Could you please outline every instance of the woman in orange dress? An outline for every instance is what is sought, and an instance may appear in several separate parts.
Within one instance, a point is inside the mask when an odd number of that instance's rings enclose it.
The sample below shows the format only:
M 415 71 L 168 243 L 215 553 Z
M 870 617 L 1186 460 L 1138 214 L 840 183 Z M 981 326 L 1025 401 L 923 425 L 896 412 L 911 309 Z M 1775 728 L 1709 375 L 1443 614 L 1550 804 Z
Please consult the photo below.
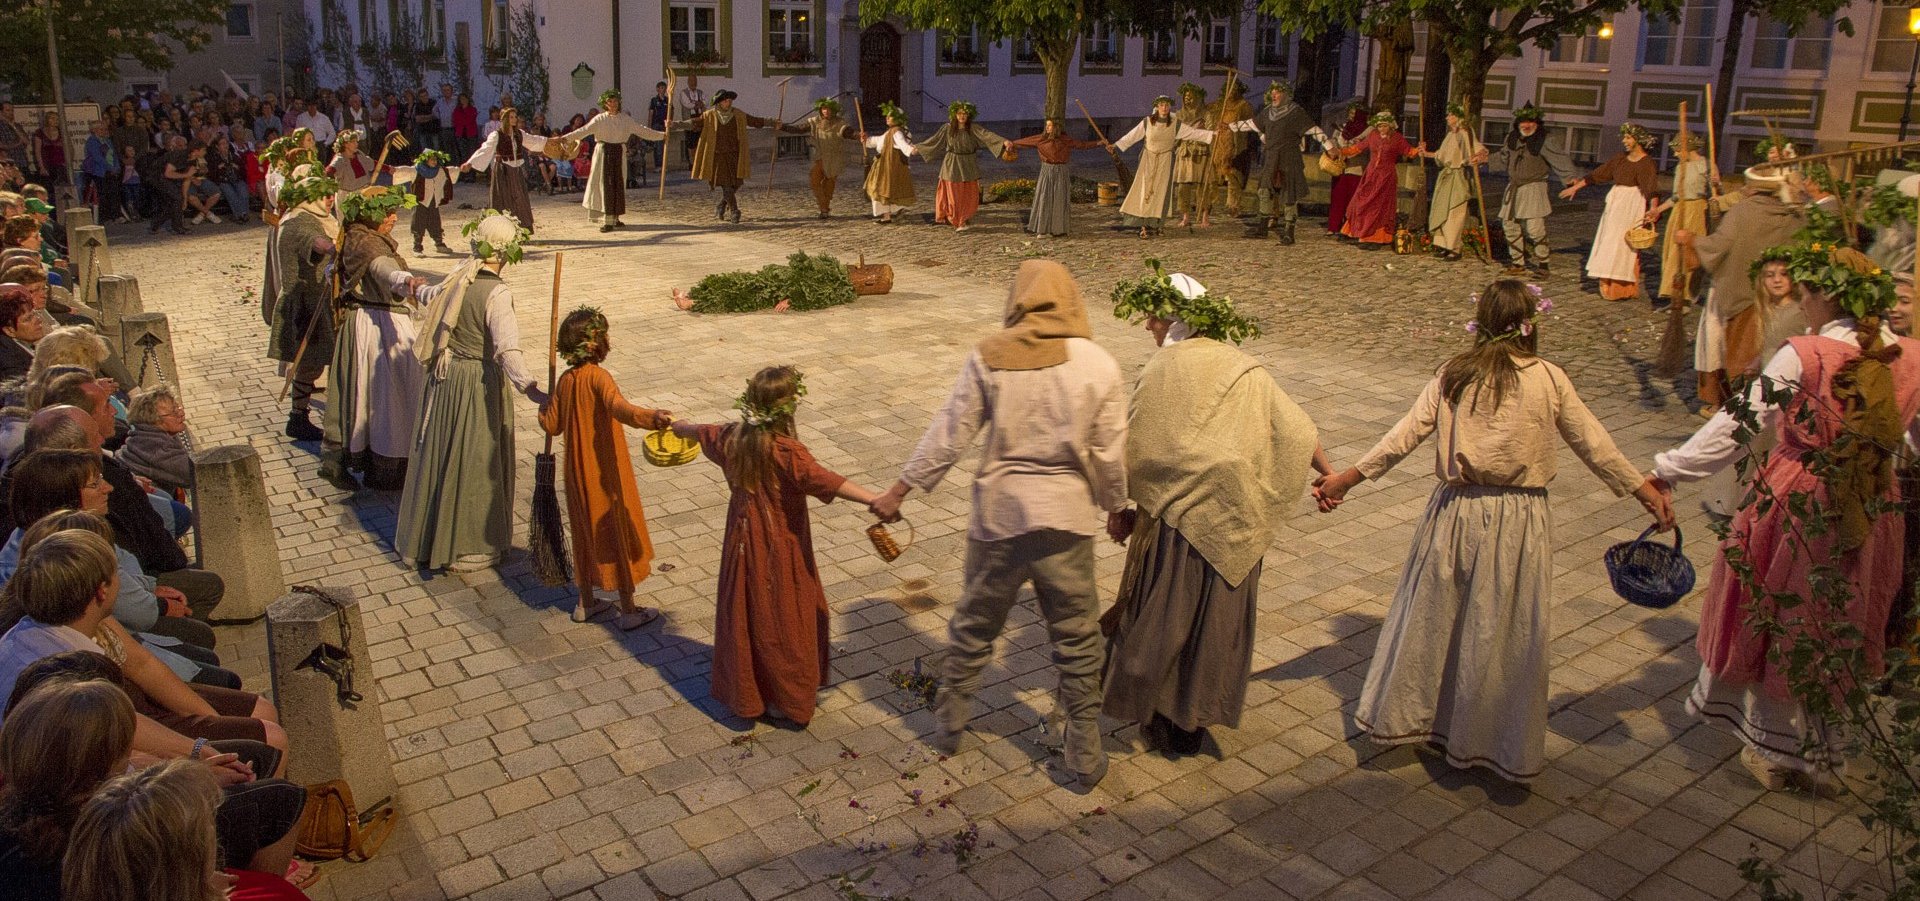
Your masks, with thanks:
M 653 551 L 633 473 L 627 441 L 620 427 L 665 429 L 672 420 L 670 412 L 636 406 L 625 400 L 611 375 L 599 365 L 610 351 L 607 319 L 595 308 L 583 307 L 570 313 L 561 324 L 556 344 L 571 366 L 558 380 L 549 403 L 540 410 L 540 423 L 546 434 L 565 437 L 565 488 L 579 597 L 572 619 L 584 623 L 612 605 L 594 598 L 594 589 L 617 591 L 621 611 L 616 624 L 626 631 L 656 620 L 658 610 L 635 607 L 634 588 L 649 575 Z
M 829 651 L 829 612 L 813 551 L 807 498 L 827 503 L 838 497 L 870 505 L 875 494 L 820 465 L 795 435 L 794 414 L 806 389 L 797 369 L 783 366 L 761 369 L 735 403 L 743 422 L 724 426 L 676 422 L 674 433 L 699 442 L 706 457 L 721 467 L 731 490 L 719 572 L 710 695 L 742 718 L 779 717 L 805 727 L 814 715 L 817 690 L 825 684 Z

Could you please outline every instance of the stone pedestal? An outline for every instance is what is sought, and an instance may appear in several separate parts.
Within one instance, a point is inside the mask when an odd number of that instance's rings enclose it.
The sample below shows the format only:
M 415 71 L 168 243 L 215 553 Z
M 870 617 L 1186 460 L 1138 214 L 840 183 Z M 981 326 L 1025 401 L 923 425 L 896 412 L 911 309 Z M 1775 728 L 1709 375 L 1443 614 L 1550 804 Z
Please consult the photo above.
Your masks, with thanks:
M 92 307 L 99 307 L 97 280 L 104 273 L 111 272 L 105 227 L 90 225 L 70 230 L 71 240 L 69 246 L 70 260 L 75 276 L 72 294 L 76 302 Z
M 96 225 L 93 208 L 85 206 L 78 206 L 66 209 L 62 212 L 60 222 L 65 227 L 65 234 L 70 254 L 74 252 L 78 229 Z
M 97 279 L 98 308 L 102 313 L 100 327 L 101 333 L 123 359 L 128 359 L 127 349 L 120 344 L 122 337 L 121 320 L 127 316 L 144 312 L 137 279 L 129 275 L 102 275 Z
M 393 802 L 397 790 L 376 683 L 357 596 L 351 589 L 320 586 L 326 597 L 298 589 L 275 600 L 267 610 L 267 635 L 274 700 L 289 738 L 287 779 L 304 785 L 340 779 L 349 783 L 357 807 L 363 815 Z M 348 685 L 357 698 L 342 695 Z
M 222 445 L 193 453 L 195 468 L 194 505 L 196 513 L 196 545 L 202 567 L 220 575 L 225 583 L 225 596 L 210 618 L 216 622 L 253 622 L 264 616 L 268 604 L 286 592 L 269 504 L 258 453 L 248 445 Z
M 158 384 L 179 385 L 168 319 L 165 313 L 138 313 L 121 318 L 122 346 L 125 350 L 124 362 L 134 378 L 134 384 L 127 388 L 147 388 Z

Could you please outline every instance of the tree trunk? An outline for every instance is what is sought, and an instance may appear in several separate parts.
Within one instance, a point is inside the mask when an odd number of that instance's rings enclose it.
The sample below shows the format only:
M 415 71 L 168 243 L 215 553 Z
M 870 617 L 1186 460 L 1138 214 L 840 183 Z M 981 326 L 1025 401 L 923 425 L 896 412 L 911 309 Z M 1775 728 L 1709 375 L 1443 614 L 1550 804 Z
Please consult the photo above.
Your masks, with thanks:
M 1724 39 L 1719 42 L 1720 59 L 1716 84 L 1712 85 L 1715 122 L 1707 124 L 1718 135 L 1725 135 L 1725 127 L 1732 109 L 1731 98 L 1737 71 L 1738 53 L 1744 37 L 1746 22 L 1753 7 L 1753 0 L 1733 0 L 1731 7 L 1731 16 Z M 1714 160 L 1710 163 L 1716 170 L 1719 166 L 1720 160 Z M 1716 152 L 1724 145 L 1717 145 Z
M 1372 36 L 1381 52 L 1376 65 L 1374 107 L 1388 109 L 1398 118 L 1404 115 L 1406 100 L 1406 84 L 1414 43 L 1414 33 L 1410 19 L 1373 32 Z
M 1295 87 L 1295 100 L 1303 108 L 1314 114 L 1316 119 L 1320 118 L 1335 89 L 1339 67 L 1340 51 L 1346 35 L 1345 29 L 1335 26 L 1315 39 L 1300 41 L 1298 63 L 1298 82 Z
M 1067 109 L 1067 84 L 1072 62 L 1078 39 L 1078 30 L 1036 39 L 1035 49 L 1043 64 L 1046 82 L 1044 113 L 1045 117 L 1065 120 Z
M 1423 68 L 1421 100 L 1424 114 L 1411 140 L 1416 143 L 1427 143 L 1431 150 L 1445 134 L 1445 106 L 1447 102 L 1451 68 L 1447 45 L 1450 35 L 1441 23 L 1429 20 L 1427 50 Z M 1420 159 L 1424 174 L 1422 190 L 1413 198 L 1410 219 L 1415 231 L 1424 229 L 1427 221 L 1430 198 L 1426 189 L 1432 183 L 1432 167 L 1426 159 Z
M 1454 81 L 1451 92 L 1466 109 L 1469 118 L 1478 121 L 1481 112 L 1487 76 L 1490 66 L 1487 60 L 1487 54 L 1463 54 L 1452 60 L 1451 76 Z

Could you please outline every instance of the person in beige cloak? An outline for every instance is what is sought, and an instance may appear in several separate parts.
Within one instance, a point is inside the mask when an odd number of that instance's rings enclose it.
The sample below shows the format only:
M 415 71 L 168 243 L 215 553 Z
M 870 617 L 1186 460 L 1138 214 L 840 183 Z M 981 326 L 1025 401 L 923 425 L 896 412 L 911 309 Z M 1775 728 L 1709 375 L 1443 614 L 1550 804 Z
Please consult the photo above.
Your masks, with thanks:
M 700 134 L 693 158 L 692 178 L 705 181 L 721 190 L 722 196 L 716 207 L 716 216 L 737 224 L 742 218 L 736 195 L 750 175 L 749 128 L 764 128 L 778 125 L 776 121 L 749 115 L 733 107 L 738 94 L 728 89 L 716 93 L 713 107 L 696 117 L 678 122 L 680 126 Z
M 862 137 L 841 116 L 841 106 L 836 98 L 823 98 L 814 103 L 815 113 L 802 123 L 780 126 L 782 131 L 807 135 L 811 138 L 813 164 L 809 172 L 809 184 L 818 207 L 818 219 L 828 219 L 831 215 L 831 202 L 837 187 L 837 180 L 845 168 L 848 151 L 847 139 Z
M 1209 725 L 1239 726 L 1251 667 L 1262 560 L 1284 517 L 1304 498 L 1309 464 L 1323 475 L 1331 474 L 1312 421 L 1254 358 L 1232 346 L 1250 329 L 1224 297 L 1215 296 L 1186 274 L 1173 274 L 1169 281 L 1179 300 L 1151 312 L 1134 309 L 1159 348 L 1143 370 L 1131 402 L 1126 453 L 1130 497 L 1137 507 L 1109 518 L 1109 536 L 1130 546 L 1120 595 L 1103 620 L 1109 634 L 1103 711 L 1117 720 L 1136 722 L 1149 747 L 1171 754 L 1197 754 Z
M 1428 227 L 1433 236 L 1434 254 L 1449 262 L 1459 260 L 1465 224 L 1473 194 L 1470 167 L 1476 167 L 1489 157 L 1486 148 L 1475 138 L 1464 105 L 1455 102 L 1448 104 L 1446 111 L 1447 133 L 1438 149 L 1429 151 L 1422 148 L 1418 153 L 1433 160 L 1439 168 L 1429 208 Z
M 1212 162 L 1212 146 L 1206 142 L 1183 140 L 1177 143 L 1174 177 L 1177 208 L 1182 216 L 1176 227 L 1187 227 L 1197 213 L 1199 227 L 1210 227 L 1209 207 L 1215 172 Z M 1180 102 L 1177 118 L 1182 126 L 1215 131 L 1214 111 L 1205 104 L 1206 90 L 1197 84 L 1185 83 L 1179 88 Z
M 879 224 L 892 224 L 894 216 L 911 206 L 917 198 L 909 166 L 909 158 L 918 151 L 908 131 L 904 111 L 891 102 L 882 102 L 880 109 L 888 128 L 882 135 L 865 138 L 865 143 L 878 154 L 867 172 L 864 188 L 871 201 L 872 215 Z
M 1123 224 L 1131 228 L 1137 227 L 1143 239 L 1159 231 L 1173 208 L 1174 196 L 1175 155 L 1179 142 L 1186 141 L 1211 144 L 1215 132 L 1182 124 L 1173 117 L 1173 100 L 1163 94 L 1154 101 L 1153 112 L 1114 144 L 1114 153 L 1123 152 L 1144 141 L 1145 145 L 1131 186 L 1121 208 Z

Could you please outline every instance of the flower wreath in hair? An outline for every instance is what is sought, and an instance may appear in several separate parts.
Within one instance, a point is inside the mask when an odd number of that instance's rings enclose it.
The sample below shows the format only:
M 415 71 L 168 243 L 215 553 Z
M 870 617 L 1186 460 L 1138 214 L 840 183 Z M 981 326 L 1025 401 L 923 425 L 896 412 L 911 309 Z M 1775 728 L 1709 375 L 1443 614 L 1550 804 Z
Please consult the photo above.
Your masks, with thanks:
M 884 120 L 890 123 L 899 122 L 904 127 L 906 116 L 903 110 L 898 105 L 891 101 L 883 101 L 879 106 L 879 110 Z
M 971 121 L 977 118 L 977 107 L 973 102 L 965 100 L 957 100 L 949 104 L 948 112 L 950 120 L 956 118 L 964 112 Z
M 434 149 L 424 149 L 415 158 L 415 164 L 435 168 L 445 168 L 451 163 L 451 157 L 445 152 Z
M 1209 291 L 1191 299 L 1173 285 L 1171 276 L 1157 259 L 1147 259 L 1146 264 L 1152 273 L 1138 280 L 1121 280 L 1110 293 L 1115 317 L 1133 324 L 1148 318 L 1184 322 L 1193 335 L 1236 345 L 1261 334 L 1259 326 L 1236 310 L 1230 297 Z
M 1535 329 L 1535 323 L 1541 314 L 1550 313 L 1554 308 L 1553 302 L 1544 296 L 1542 288 L 1535 284 L 1529 283 L 1525 285 L 1527 291 L 1534 299 L 1534 312 L 1513 328 L 1500 333 L 1482 335 L 1480 325 L 1476 319 L 1469 320 L 1465 327 L 1467 332 L 1487 341 L 1499 341 L 1532 335 Z M 1469 296 L 1469 301 L 1477 306 L 1481 295 L 1477 291 Z
M 1655 136 L 1644 127 L 1635 123 L 1629 122 L 1621 125 L 1619 129 L 1619 134 L 1624 137 L 1631 138 L 1642 150 L 1650 153 L 1657 143 Z
M 365 135 L 358 129 L 344 129 L 337 134 L 333 142 L 333 148 L 336 153 L 342 152 L 348 143 L 362 143 Z
M 803 375 L 795 369 L 793 394 L 772 407 L 760 407 L 750 402 L 745 391 L 734 400 L 733 408 L 741 413 L 742 422 L 749 427 L 767 428 L 784 419 L 790 419 L 795 415 L 799 401 L 808 394 Z
M 1783 245 L 1771 248 L 1762 255 L 1762 261 L 1784 261 L 1790 276 L 1796 283 L 1806 284 L 1819 291 L 1856 319 L 1882 315 L 1896 304 L 1894 277 L 1856 248 L 1820 241 Z M 1756 272 L 1763 262 L 1756 264 Z
M 609 327 L 607 319 L 599 308 L 592 306 L 582 306 L 573 312 L 590 314 L 582 330 L 584 341 L 568 349 L 561 350 L 560 355 L 570 366 L 578 366 L 591 360 L 594 347 L 606 337 Z
M 1398 118 L 1389 110 L 1383 108 L 1375 112 L 1370 118 L 1368 122 L 1369 127 L 1385 124 L 1398 127 Z
M 468 239 L 474 256 L 481 261 L 488 261 L 498 257 L 508 264 L 517 264 L 523 259 L 524 253 L 523 245 L 532 238 L 532 233 L 509 212 L 489 208 L 480 212 L 478 217 L 462 226 L 461 235 Z M 514 223 L 514 233 L 511 240 L 491 240 L 481 234 L 481 226 L 496 217 L 502 217 Z

